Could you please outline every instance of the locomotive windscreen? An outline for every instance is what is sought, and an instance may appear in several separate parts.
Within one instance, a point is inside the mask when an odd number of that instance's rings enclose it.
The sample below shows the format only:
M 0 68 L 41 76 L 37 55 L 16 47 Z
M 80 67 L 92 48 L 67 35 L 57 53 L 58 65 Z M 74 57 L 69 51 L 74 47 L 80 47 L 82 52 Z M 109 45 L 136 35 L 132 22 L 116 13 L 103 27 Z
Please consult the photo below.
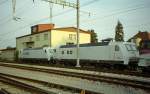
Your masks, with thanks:
M 128 51 L 136 51 L 137 49 L 135 45 L 127 44 L 125 44 L 126 47 Z

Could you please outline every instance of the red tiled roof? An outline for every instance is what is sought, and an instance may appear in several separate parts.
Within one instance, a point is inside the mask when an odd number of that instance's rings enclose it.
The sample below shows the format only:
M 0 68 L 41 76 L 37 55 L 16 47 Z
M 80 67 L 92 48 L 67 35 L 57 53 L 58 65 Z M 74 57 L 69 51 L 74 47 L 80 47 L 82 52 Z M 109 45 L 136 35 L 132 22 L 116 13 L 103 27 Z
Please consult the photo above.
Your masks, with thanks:
M 138 33 L 128 40 L 130 40 L 136 38 L 141 38 L 143 40 L 150 40 L 150 33 L 148 32 L 143 32 L 139 31 Z

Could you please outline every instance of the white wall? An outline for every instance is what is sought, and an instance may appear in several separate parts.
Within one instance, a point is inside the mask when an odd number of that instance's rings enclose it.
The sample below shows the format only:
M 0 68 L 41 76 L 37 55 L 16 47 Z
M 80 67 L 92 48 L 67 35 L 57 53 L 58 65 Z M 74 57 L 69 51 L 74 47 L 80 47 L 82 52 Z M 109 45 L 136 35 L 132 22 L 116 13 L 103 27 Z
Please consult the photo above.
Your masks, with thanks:
M 15 59 L 15 50 L 5 50 L 1 52 L 0 59 L 3 60 L 14 61 Z

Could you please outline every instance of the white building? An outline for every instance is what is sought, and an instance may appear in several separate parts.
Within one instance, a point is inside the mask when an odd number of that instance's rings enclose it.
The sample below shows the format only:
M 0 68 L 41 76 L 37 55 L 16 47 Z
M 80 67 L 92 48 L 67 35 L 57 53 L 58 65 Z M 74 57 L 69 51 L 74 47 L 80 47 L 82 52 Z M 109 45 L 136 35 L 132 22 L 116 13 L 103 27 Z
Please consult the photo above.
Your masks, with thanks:
M 58 28 L 54 28 L 54 26 L 49 28 L 49 29 L 44 25 L 42 25 L 42 29 L 38 27 L 41 27 L 41 25 L 37 25 L 32 27 L 32 32 L 31 34 L 19 37 L 16 38 L 16 46 L 17 50 L 25 48 L 34 48 L 48 46 L 52 47 L 56 47 L 61 45 L 72 44 L 76 44 L 77 40 L 77 36 L 76 31 L 78 30 L 74 27 L 68 27 Z M 91 39 L 91 32 L 80 29 L 80 35 L 79 42 L 82 43 L 90 43 Z M 45 30 L 46 29 L 48 30 Z
M 0 50 L 0 60 L 14 61 L 15 59 L 16 54 L 15 51 L 16 53 L 16 48 L 7 48 L 9 49 L 4 49 Z

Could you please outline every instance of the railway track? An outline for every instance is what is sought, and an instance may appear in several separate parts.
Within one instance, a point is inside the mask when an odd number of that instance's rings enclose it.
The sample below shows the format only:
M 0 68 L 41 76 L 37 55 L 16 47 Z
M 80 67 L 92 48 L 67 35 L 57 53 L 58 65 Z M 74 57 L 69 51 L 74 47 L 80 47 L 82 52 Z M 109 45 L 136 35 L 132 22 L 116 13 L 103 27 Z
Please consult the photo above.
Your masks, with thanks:
M 57 70 L 57 71 L 54 69 L 49 69 L 34 67 L 20 65 L 10 64 L 3 63 L 3 64 L 1 63 L 0 65 L 3 66 L 16 68 L 28 70 L 34 71 L 38 71 L 47 73 L 56 74 L 60 75 L 67 76 L 75 77 L 89 80 L 100 81 L 106 82 L 110 83 L 123 85 L 127 86 L 131 86 L 131 87 L 144 89 L 149 90 L 150 88 L 150 82 L 137 80 L 133 79 L 118 78 L 116 77 L 108 76 L 110 77 L 102 75 L 89 74 L 74 72 L 67 71 L 61 70 Z
M 98 68 L 86 66 L 82 67 L 67 66 L 64 66 L 60 64 L 61 65 L 56 64 L 52 64 L 42 63 L 27 63 L 32 66 L 32 65 L 43 66 L 50 67 L 65 68 L 79 70 L 83 70 L 88 71 L 86 70 L 91 71 L 103 72 L 110 73 L 121 74 L 134 76 L 149 77 L 150 77 L 150 73 L 148 72 L 142 72 L 142 70 L 133 70 L 123 69 L 125 70 L 119 69 L 121 70 L 117 69 L 113 69 L 109 67 L 109 68 L 104 67 Z M 16 62 L 16 64 L 28 64 L 26 63 L 18 62 L 20 63 Z
M 45 90 L 39 88 L 25 83 L 20 80 L 13 78 L 15 77 L 11 77 L 8 75 L 4 74 L 0 74 L 0 82 L 6 83 L 17 87 L 20 88 L 25 89 L 23 90 L 27 90 L 33 93 L 34 91 L 34 94 L 50 94 L 50 93 L 54 94 L 56 93 L 49 92 Z M 4 90 L 2 91 L 4 92 Z M 9 94 L 10 93 L 8 93 L 8 94 Z M 5 93 L 4 93 L 4 94 L 5 94 Z M 6 94 L 7 94 L 7 93 L 6 93 Z
M 34 92 L 36 94 L 59 94 L 59 91 L 62 94 L 81 94 L 79 93 L 83 90 L 82 89 L 73 87 L 66 86 L 53 83 L 50 83 L 43 81 L 32 79 L 21 77 L 16 76 L 12 75 L 11 75 L 0 73 L 0 82 L 2 82 L 13 85 L 17 87 L 22 88 L 29 91 Z M 86 92 L 86 94 L 102 94 L 100 93 L 87 90 L 85 90 Z M 46 89 L 45 88 L 50 88 L 48 89 L 44 90 Z M 52 89 L 54 90 L 49 90 Z M 44 88 L 42 88 L 43 86 Z M 65 92 L 62 92 L 63 91 Z
M 102 68 L 88 67 L 90 66 L 84 67 L 79 67 L 69 66 L 57 65 L 53 64 L 41 63 L 35 63 L 37 64 L 33 63 L 28 63 L 28 65 L 32 65 L 30 66 L 34 65 L 41 66 L 50 67 L 63 68 L 72 69 L 79 70 L 83 70 L 88 71 L 86 70 L 91 71 L 103 72 L 110 73 L 120 74 L 127 75 L 135 76 L 144 77 L 150 77 L 150 73 L 148 72 L 142 72 L 142 70 L 135 70 L 137 71 L 133 70 L 126 70 L 128 69 L 124 70 L 120 70 L 116 69 L 106 68 L 100 67 Z M 18 62 L 20 63 L 16 62 L 12 62 L 12 63 L 17 64 L 27 64 L 27 63 Z M 0 61 L 1 62 L 6 62 L 4 61 Z M 10 63 L 8 62 L 7 62 L 5 63 Z
M 9 92 L 3 88 L 0 89 L 0 94 L 12 94 Z

